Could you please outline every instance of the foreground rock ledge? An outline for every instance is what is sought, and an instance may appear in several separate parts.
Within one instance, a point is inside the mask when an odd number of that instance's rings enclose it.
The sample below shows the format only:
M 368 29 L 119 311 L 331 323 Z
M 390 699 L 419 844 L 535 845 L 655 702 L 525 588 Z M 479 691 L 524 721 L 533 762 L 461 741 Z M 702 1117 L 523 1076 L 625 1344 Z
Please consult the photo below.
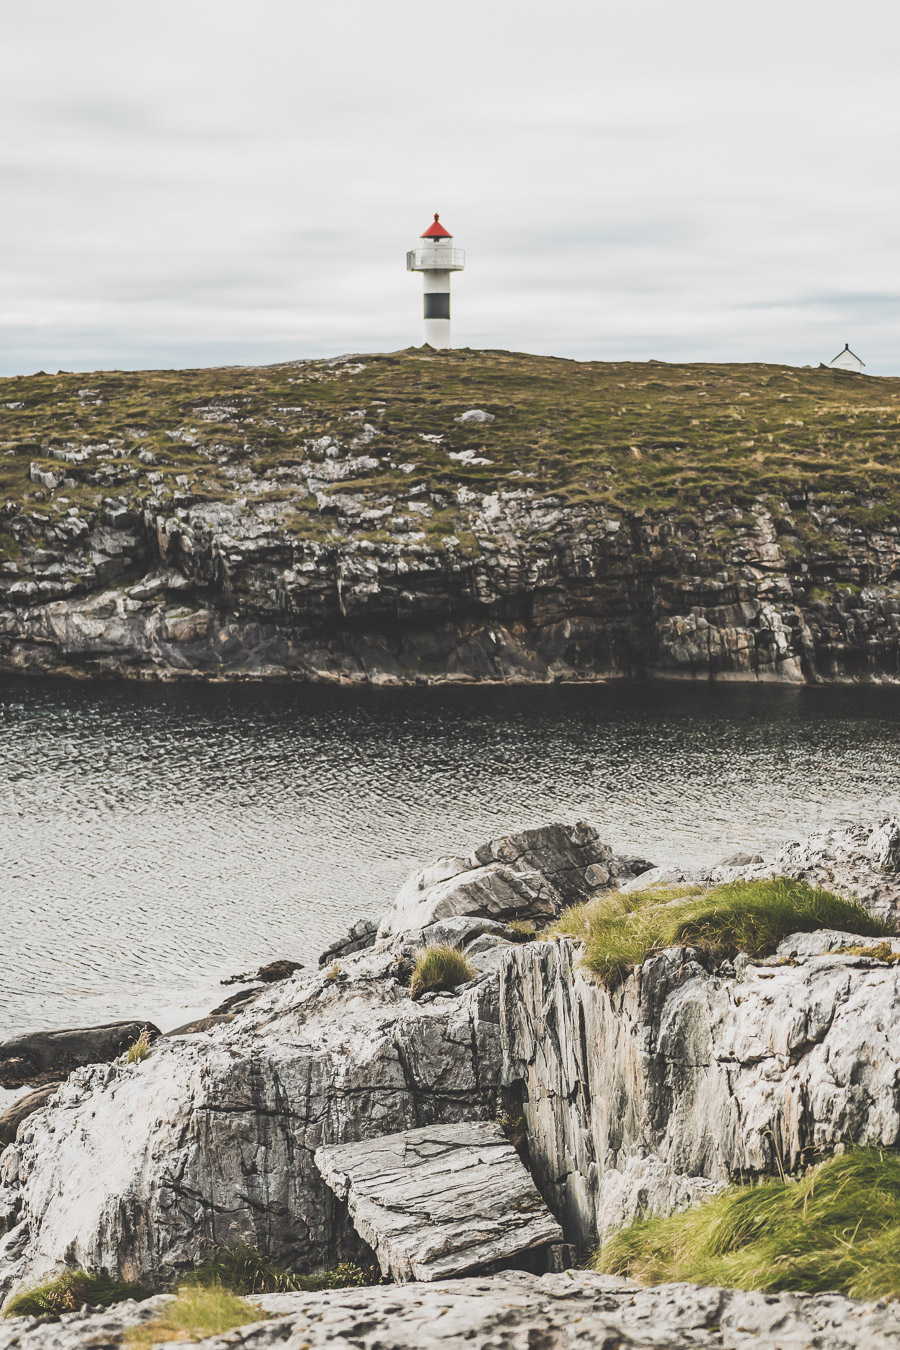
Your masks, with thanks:
M 209 1350 L 240 1346 L 250 1350 L 314 1350 L 351 1346 L 360 1350 L 425 1350 L 433 1345 L 445 1350 L 656 1350 L 864 1350 L 896 1350 L 900 1343 L 900 1309 L 894 1304 L 857 1303 L 838 1296 L 769 1295 L 705 1288 L 683 1284 L 644 1288 L 626 1281 L 579 1270 L 539 1277 L 521 1272 L 427 1284 L 344 1289 L 312 1294 L 261 1296 L 261 1322 L 200 1342 Z M 131 1303 L 97 1314 L 75 1314 L 55 1325 L 19 1319 L 0 1325 L 0 1350 L 109 1350 L 120 1345 L 126 1329 L 158 1312 L 164 1300 L 151 1300 L 151 1307 Z

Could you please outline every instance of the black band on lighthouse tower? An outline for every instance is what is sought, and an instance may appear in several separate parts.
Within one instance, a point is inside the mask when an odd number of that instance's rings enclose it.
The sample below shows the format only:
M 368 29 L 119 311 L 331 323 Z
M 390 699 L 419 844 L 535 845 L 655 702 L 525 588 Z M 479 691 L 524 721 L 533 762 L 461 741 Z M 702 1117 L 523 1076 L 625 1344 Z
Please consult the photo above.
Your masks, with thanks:
M 450 319 L 450 292 L 424 292 L 424 319 Z

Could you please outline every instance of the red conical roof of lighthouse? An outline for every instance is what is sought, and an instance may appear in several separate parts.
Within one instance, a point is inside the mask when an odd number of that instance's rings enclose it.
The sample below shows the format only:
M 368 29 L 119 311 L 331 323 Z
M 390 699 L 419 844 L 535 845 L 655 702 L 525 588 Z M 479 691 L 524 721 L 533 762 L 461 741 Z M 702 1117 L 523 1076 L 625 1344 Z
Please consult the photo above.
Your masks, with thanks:
M 452 238 L 451 233 L 440 224 L 438 213 L 434 213 L 434 221 L 424 233 L 419 237 L 426 238 Z

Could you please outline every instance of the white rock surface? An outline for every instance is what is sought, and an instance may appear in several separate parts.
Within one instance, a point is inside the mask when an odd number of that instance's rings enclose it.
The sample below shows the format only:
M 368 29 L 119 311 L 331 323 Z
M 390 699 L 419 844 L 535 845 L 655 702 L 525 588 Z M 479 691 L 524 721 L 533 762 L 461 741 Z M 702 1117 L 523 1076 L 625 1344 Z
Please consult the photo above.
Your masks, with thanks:
M 482 425 L 491 422 L 495 419 L 495 415 L 481 409 L 470 409 L 457 416 L 454 420 L 459 423 L 465 425 Z
M 817 949 L 816 934 L 790 939 L 776 958 L 756 963 L 743 957 L 712 975 L 680 948 L 653 956 L 612 995 L 578 969 L 579 949 L 567 940 L 511 948 L 501 968 L 501 1029 L 507 1085 L 520 1085 L 534 1176 L 571 1241 L 586 1241 L 646 1210 L 671 1212 L 736 1177 L 794 1168 L 817 1149 L 828 1150 L 848 1140 L 861 1145 L 900 1147 L 900 966 Z M 822 945 L 839 946 L 873 941 L 831 933 Z
M 336 1290 L 319 1293 L 259 1296 L 262 1321 L 198 1343 L 202 1350 L 351 1350 L 574 1350 L 896 1350 L 900 1342 L 900 1311 L 897 1304 L 858 1303 L 838 1296 L 762 1295 L 680 1284 L 646 1288 L 615 1278 L 575 1270 L 541 1277 L 519 1272 L 438 1282 Z M 0 1350 L 116 1350 L 127 1327 L 147 1318 L 133 1305 L 96 1314 L 71 1314 L 64 1322 L 37 1324 L 20 1320 L 0 1324 Z
M 342 961 L 335 979 L 329 971 L 303 972 L 260 995 L 248 1012 L 205 1033 L 159 1040 L 145 1061 L 78 1070 L 61 1090 L 54 1107 L 31 1116 L 0 1160 L 0 1208 L 12 1229 L 0 1243 L 0 1290 L 27 1276 L 29 1283 L 70 1263 L 155 1279 L 198 1262 L 210 1243 L 247 1243 L 289 1267 L 327 1267 L 359 1253 L 360 1243 L 312 1159 L 321 1145 L 366 1138 L 434 1122 L 489 1118 L 495 1115 L 500 1056 L 496 1003 L 496 976 L 476 982 L 461 993 L 413 1003 L 399 977 L 406 948 L 396 942 L 383 944 Z
M 529 1174 L 496 1122 L 468 1122 L 421 1128 L 361 1142 L 320 1148 L 314 1158 L 327 1183 L 349 1207 L 350 1216 L 361 1237 L 376 1253 L 382 1272 L 399 1281 L 444 1279 L 510 1259 L 523 1252 L 563 1240 L 562 1231 L 539 1194 Z

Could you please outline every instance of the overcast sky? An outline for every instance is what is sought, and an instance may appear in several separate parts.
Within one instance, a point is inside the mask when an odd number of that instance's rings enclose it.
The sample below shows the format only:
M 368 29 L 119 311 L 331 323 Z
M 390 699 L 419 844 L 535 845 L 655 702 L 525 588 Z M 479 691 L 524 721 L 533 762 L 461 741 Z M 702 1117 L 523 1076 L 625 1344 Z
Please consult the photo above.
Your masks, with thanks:
M 848 340 L 873 373 L 900 373 L 900 175 L 900 20 L 896 0 L 591 0 L 151 0 L 5 0 L 0 70 L 0 373 L 261 362 L 401 347 L 421 342 L 421 276 L 406 274 L 404 256 L 437 210 L 468 256 L 466 272 L 453 278 L 454 343 L 592 358 L 827 362 Z

